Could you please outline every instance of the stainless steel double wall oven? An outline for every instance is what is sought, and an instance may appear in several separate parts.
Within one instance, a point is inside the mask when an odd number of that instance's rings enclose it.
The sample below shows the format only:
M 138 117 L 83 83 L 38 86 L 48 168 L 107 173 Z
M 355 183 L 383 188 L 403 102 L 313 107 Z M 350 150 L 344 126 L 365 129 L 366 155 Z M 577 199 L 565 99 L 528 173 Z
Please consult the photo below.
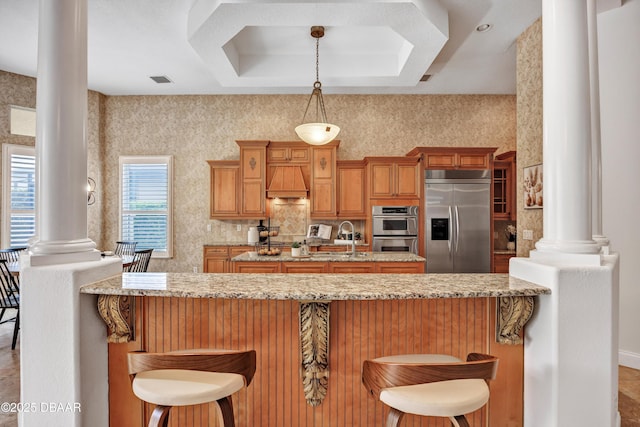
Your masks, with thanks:
M 418 253 L 418 229 L 419 225 L 418 210 L 418 206 L 373 206 L 372 211 L 372 250 L 375 252 L 410 252 L 416 254 Z

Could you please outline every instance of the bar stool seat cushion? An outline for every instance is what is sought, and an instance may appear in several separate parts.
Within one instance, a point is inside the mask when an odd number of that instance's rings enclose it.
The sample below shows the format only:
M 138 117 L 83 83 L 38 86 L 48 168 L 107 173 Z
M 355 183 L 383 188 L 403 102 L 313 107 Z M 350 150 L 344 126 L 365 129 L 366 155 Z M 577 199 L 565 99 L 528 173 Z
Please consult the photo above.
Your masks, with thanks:
M 244 376 L 237 374 L 175 369 L 164 369 L 139 372 L 134 379 L 132 386 L 134 394 L 142 400 L 153 404 L 165 406 L 179 406 L 200 404 L 215 401 L 231 395 L 244 387 L 245 383 Z
M 462 379 L 407 386 L 392 387 L 383 389 L 380 394 L 380 400 L 389 406 L 406 413 L 427 416 L 451 417 L 472 412 L 480 408 L 487 403 L 490 393 L 486 381 L 481 379 Z M 445 363 L 462 362 L 457 358 L 449 355 L 427 354 L 408 354 L 410 355 L 391 356 L 375 359 L 375 361 L 401 363 Z

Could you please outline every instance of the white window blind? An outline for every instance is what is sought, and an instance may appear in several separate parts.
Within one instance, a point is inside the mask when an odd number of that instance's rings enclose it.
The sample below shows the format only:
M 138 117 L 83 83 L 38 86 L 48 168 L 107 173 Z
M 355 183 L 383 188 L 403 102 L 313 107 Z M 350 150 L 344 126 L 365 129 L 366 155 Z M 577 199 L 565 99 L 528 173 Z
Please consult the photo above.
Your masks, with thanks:
M 2 247 L 20 247 L 27 246 L 27 242 L 35 233 L 35 148 L 21 145 L 3 144 L 3 220 Z
M 172 156 L 122 156 L 120 160 L 120 240 L 137 242 L 136 249 L 154 249 L 152 256 L 157 257 L 172 257 Z

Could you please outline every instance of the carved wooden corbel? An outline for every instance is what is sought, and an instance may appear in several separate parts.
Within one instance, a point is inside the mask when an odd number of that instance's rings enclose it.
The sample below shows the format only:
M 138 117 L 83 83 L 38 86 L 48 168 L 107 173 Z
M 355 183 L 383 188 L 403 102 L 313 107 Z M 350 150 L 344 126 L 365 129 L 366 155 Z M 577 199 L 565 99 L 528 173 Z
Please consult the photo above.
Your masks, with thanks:
M 522 329 L 532 316 L 534 308 L 534 296 L 516 296 L 514 297 L 499 297 L 497 307 L 496 340 L 498 343 L 515 345 L 524 343 L 520 335 Z
M 329 374 L 329 302 L 300 302 L 300 334 L 303 390 L 307 403 L 311 406 L 319 406 L 323 401 L 327 393 Z
M 134 340 L 135 326 L 134 318 L 135 314 L 135 297 L 131 296 L 109 295 L 98 295 L 98 312 L 108 327 L 109 334 L 107 339 L 109 343 L 124 343 Z

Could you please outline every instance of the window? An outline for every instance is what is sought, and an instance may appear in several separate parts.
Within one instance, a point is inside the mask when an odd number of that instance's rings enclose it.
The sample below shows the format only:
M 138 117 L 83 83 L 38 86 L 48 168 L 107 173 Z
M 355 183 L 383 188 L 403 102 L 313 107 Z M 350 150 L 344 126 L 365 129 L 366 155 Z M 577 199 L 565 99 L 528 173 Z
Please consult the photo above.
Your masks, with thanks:
M 35 147 L 7 144 L 3 144 L 3 163 L 2 167 L 3 175 L 3 188 L 2 247 L 16 247 L 27 246 L 27 242 L 35 233 Z
M 120 239 L 124 241 L 137 241 L 136 250 L 154 248 L 153 257 L 168 258 L 172 257 L 172 181 L 173 160 L 172 156 L 121 156 L 120 164 Z

